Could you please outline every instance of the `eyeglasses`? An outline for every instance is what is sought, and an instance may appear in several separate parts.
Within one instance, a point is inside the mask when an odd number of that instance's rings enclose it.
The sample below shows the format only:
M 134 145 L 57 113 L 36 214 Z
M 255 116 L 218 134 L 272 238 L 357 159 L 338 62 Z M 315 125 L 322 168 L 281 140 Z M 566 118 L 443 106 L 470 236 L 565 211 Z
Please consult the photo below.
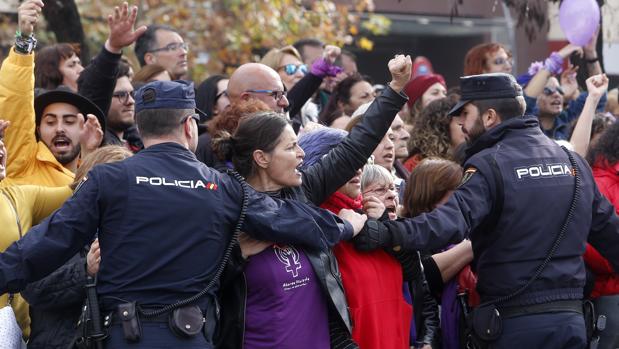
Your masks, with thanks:
M 279 101 L 283 98 L 287 96 L 287 91 L 264 90 L 263 90 L 247 90 L 244 92 L 253 93 L 266 94 L 272 97 L 277 101 Z
M 198 114 L 190 114 L 185 116 L 181 119 L 180 124 L 181 124 L 185 123 L 189 118 L 193 118 L 196 122 L 197 123 L 201 122 Z
M 118 91 L 113 93 L 113 97 L 116 97 L 120 103 L 124 105 L 128 103 L 130 96 L 133 100 L 135 97 L 135 92 L 133 91 Z
M 308 73 L 308 69 L 307 65 L 303 64 L 296 65 L 294 64 L 286 64 L 286 65 L 279 67 L 278 70 L 283 69 L 287 75 L 292 75 L 296 74 L 297 71 L 299 71 L 304 75 Z
M 386 195 L 391 192 L 395 194 L 397 191 L 395 184 L 391 184 L 379 187 L 369 190 L 367 190 L 363 192 L 363 196 L 366 196 L 371 193 L 376 196 L 380 197 L 384 197 Z
M 165 51 L 167 52 L 174 51 L 181 49 L 188 51 L 189 47 L 187 43 L 182 42 L 178 42 L 176 43 L 171 43 L 163 47 L 155 49 L 154 49 L 147 51 L 151 53 Z
M 504 65 L 506 64 L 513 65 L 513 60 L 512 58 L 508 58 L 498 57 L 492 62 L 496 65 Z
M 556 92 L 560 94 L 560 95 L 564 95 L 564 92 L 561 87 L 552 88 L 548 87 L 544 87 L 543 91 L 544 95 L 549 96 L 555 93 Z

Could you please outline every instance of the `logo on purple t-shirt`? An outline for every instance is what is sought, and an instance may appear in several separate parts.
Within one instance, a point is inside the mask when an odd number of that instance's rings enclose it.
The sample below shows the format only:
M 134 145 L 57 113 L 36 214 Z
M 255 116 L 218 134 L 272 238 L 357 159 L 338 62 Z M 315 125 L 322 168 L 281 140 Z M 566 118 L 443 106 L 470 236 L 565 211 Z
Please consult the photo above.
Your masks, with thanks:
M 291 273 L 293 277 L 298 277 L 298 270 L 302 268 L 300 261 L 300 255 L 297 249 L 291 246 L 285 246 L 281 247 L 276 244 L 273 249 L 277 258 L 281 263 L 285 265 L 285 271 Z

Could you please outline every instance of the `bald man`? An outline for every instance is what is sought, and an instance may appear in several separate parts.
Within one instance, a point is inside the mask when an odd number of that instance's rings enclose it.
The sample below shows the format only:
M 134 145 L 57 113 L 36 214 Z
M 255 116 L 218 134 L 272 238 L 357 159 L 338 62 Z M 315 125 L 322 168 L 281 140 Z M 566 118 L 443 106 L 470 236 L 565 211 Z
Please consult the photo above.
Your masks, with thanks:
M 283 113 L 289 104 L 284 86 L 278 73 L 271 68 L 263 64 L 257 63 L 248 63 L 240 66 L 231 76 L 228 84 L 227 93 L 230 100 L 231 104 L 241 100 L 247 100 L 251 98 L 255 98 L 260 100 L 267 104 L 273 111 Z

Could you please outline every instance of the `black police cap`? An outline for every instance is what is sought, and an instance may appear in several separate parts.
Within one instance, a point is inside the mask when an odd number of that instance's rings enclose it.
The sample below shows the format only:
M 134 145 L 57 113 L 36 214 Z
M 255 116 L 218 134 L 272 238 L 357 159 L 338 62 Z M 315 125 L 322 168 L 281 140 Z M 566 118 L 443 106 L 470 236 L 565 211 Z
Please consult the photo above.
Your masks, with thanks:
M 450 116 L 456 116 L 460 115 L 462 108 L 468 103 L 475 100 L 513 98 L 523 96 L 522 89 L 511 74 L 499 73 L 486 74 L 466 76 L 460 78 L 461 97 L 460 101 L 456 104 L 448 114 Z

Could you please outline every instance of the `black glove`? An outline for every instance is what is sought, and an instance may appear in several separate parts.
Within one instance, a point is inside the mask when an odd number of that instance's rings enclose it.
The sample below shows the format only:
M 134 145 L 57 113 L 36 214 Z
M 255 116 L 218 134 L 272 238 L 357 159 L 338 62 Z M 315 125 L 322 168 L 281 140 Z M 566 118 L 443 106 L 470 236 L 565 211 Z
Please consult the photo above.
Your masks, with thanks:
M 360 233 L 353 239 L 354 244 L 357 250 L 364 251 L 370 251 L 381 248 L 390 246 L 392 242 L 392 235 L 385 225 L 378 221 L 373 219 L 368 219 Z

